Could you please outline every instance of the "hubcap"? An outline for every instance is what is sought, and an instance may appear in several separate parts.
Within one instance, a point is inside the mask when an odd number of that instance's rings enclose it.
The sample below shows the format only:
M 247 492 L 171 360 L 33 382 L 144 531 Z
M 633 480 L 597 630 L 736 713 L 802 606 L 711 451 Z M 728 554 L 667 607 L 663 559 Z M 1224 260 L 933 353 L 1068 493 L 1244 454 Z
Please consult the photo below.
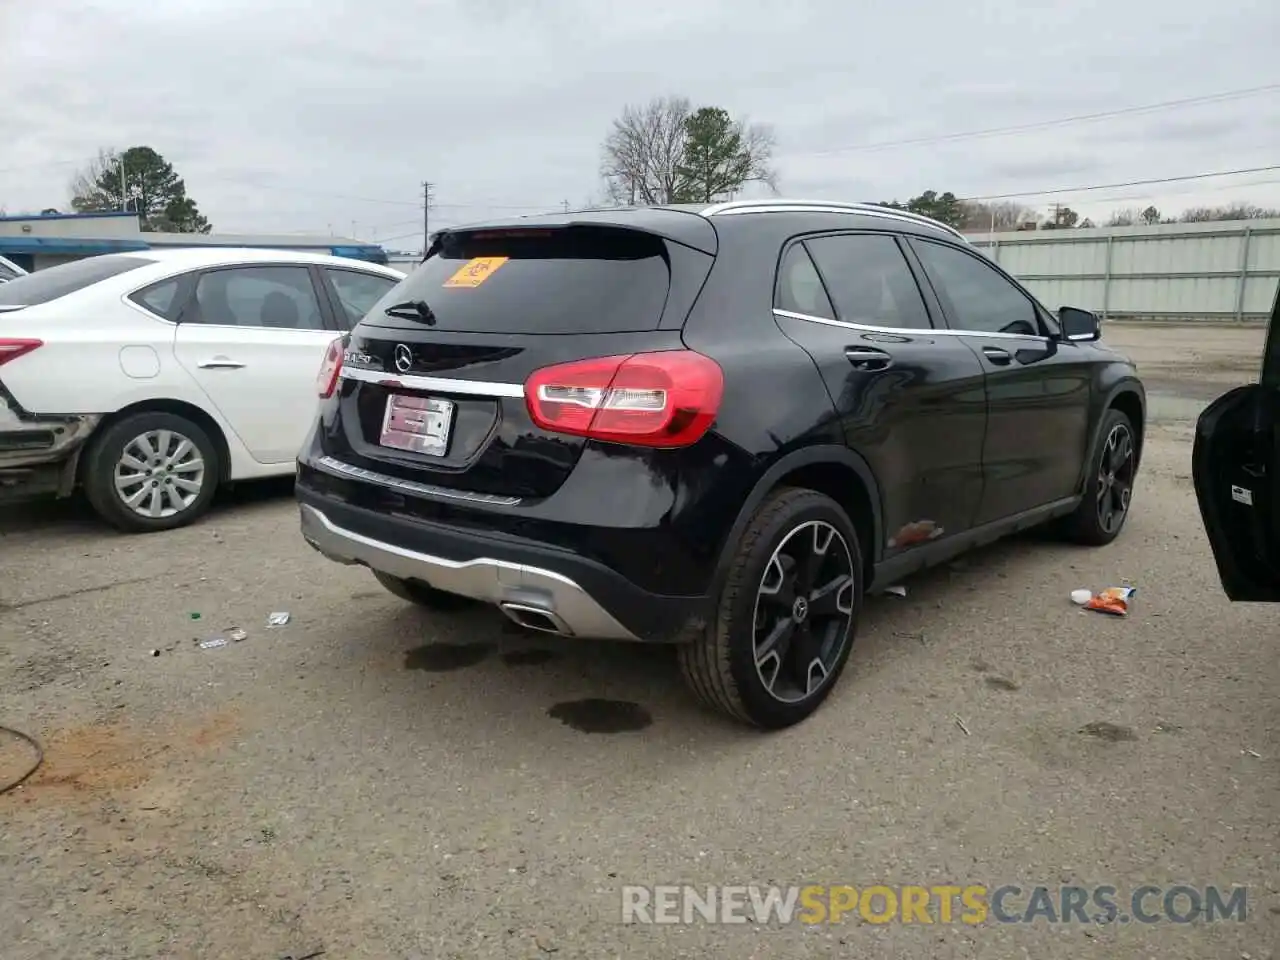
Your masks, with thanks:
M 795 703 L 817 694 L 833 671 L 849 639 L 855 595 L 854 568 L 848 544 L 834 526 L 823 521 L 809 521 L 794 528 L 778 545 L 766 566 L 757 593 L 754 612 L 754 656 L 757 673 L 766 690 L 779 702 Z
M 191 440 L 179 433 L 168 430 L 153 430 L 139 435 L 125 445 L 114 471 L 115 489 L 123 504 L 138 515 L 153 519 L 172 517 L 186 509 L 195 501 L 203 486 L 205 467 L 198 448 Z
M 1097 514 L 1100 526 L 1106 533 L 1116 533 L 1123 523 L 1129 508 L 1135 471 L 1135 463 L 1133 438 L 1128 427 L 1122 424 L 1116 424 L 1109 433 L 1102 451 L 1097 482 Z

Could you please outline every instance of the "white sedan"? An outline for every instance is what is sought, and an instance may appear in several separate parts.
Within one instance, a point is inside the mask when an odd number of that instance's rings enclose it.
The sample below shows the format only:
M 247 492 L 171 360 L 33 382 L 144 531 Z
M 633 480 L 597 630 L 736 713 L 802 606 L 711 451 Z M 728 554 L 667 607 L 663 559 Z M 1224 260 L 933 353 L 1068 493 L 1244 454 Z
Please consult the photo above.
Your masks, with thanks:
M 0 284 L 0 500 L 50 493 L 65 497 L 82 488 L 99 516 L 125 531 L 147 532 L 183 526 L 202 515 L 220 483 L 294 473 L 296 455 L 314 419 L 318 402 L 316 380 L 328 348 L 404 277 L 398 270 L 357 260 L 282 250 L 194 248 L 104 255 L 48 268 Z

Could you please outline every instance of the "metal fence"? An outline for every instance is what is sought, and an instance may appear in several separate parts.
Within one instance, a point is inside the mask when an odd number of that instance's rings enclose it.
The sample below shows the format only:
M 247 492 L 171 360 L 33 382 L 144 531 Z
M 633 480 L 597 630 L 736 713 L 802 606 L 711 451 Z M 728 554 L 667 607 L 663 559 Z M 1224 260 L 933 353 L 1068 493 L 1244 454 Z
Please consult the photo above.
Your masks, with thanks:
M 1280 219 L 1143 226 L 970 234 L 967 239 L 1022 282 L 1049 308 L 1070 305 L 1092 310 L 1110 319 L 1257 321 L 1269 318 L 1280 281 Z

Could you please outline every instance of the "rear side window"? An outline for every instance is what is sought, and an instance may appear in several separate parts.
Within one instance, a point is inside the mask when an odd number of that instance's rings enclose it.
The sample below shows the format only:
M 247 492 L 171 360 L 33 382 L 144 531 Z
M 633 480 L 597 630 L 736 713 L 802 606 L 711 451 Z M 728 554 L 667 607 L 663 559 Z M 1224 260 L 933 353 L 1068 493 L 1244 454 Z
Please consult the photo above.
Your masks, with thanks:
M 922 295 L 902 252 L 893 237 L 876 234 L 848 234 L 819 237 L 805 241 L 831 295 L 839 320 L 870 326 L 913 329 L 932 327 Z
M 130 299 L 159 316 L 171 320 L 176 319 L 175 300 L 179 290 L 181 278 L 171 278 L 152 285 L 132 294 Z
M 778 309 L 833 320 L 835 315 L 821 278 L 803 244 L 795 243 L 787 251 L 780 266 L 776 301 Z
M 398 303 L 414 301 L 426 303 L 436 318 L 435 330 L 492 333 L 572 334 L 649 331 L 658 328 L 670 286 L 670 272 L 663 240 L 641 232 L 614 228 L 574 228 L 514 230 L 463 233 L 447 237 L 443 248 L 372 308 L 367 322 L 379 326 L 423 327 L 422 321 L 387 316 L 384 309 Z
M 18 277 L 0 286 L 0 306 L 32 306 L 48 303 L 97 283 L 156 262 L 144 257 L 117 255 L 104 255 L 63 264 Z

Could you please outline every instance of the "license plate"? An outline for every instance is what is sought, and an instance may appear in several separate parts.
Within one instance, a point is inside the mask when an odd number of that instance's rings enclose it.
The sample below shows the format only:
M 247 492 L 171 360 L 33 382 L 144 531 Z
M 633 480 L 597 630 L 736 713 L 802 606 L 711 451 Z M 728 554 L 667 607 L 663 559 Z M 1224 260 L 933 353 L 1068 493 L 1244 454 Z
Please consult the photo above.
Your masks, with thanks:
M 433 398 L 393 394 L 388 398 L 379 441 L 384 446 L 432 456 L 443 456 L 447 450 L 454 406 L 451 401 Z

